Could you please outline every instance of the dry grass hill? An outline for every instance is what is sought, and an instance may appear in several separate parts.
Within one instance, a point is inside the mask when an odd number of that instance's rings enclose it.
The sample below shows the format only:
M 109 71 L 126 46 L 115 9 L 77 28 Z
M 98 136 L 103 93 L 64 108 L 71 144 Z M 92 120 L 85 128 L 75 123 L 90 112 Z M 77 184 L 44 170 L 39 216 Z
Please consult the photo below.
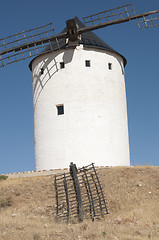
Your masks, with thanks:
M 9 178 L 5 180 L 0 180 L 0 239 L 9 240 L 41 240 L 52 239 L 71 240 L 78 239 L 83 240 L 87 239 L 128 240 L 146 240 L 148 239 L 159 240 L 159 167 L 145 166 L 137 167 L 121 167 L 103 168 L 98 170 L 98 174 L 108 203 L 109 214 L 103 219 L 96 220 L 93 222 L 89 219 L 85 220 L 81 223 L 68 224 L 62 223 L 56 223 L 54 218 L 56 209 L 54 183 L 53 185 L 54 175 L 42 176 Z

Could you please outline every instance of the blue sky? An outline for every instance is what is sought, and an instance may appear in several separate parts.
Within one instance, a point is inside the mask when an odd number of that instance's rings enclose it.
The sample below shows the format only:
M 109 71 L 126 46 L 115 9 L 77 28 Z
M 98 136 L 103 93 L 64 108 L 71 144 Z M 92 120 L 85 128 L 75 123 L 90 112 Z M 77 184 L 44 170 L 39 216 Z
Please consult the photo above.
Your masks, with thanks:
M 136 21 L 126 23 L 109 27 L 95 31 L 96 34 L 117 51 L 126 57 L 128 62 L 125 71 L 128 112 L 130 151 L 131 165 L 159 165 L 159 56 L 159 27 L 139 31 Z M 33 117 L 32 94 L 32 75 L 28 67 L 30 60 L 26 60 L 18 63 L 12 64 L 0 69 L 0 167 L 0 174 L 4 173 L 35 170 L 34 155 L 34 138 Z M 1 3 L 0 28 L 0 39 L 16 33 L 52 22 L 57 34 L 65 27 L 66 20 L 78 16 L 82 21 L 82 17 L 129 3 L 131 1 L 121 0 L 114 1 L 110 0 L 87 1 L 81 0 L 56 1 L 52 0 L 39 1 L 29 0 L 24 2 L 19 0 L 11 1 L 6 0 Z M 132 1 L 137 13 L 147 12 L 146 11 L 159 9 L 159 0 L 134 0 Z

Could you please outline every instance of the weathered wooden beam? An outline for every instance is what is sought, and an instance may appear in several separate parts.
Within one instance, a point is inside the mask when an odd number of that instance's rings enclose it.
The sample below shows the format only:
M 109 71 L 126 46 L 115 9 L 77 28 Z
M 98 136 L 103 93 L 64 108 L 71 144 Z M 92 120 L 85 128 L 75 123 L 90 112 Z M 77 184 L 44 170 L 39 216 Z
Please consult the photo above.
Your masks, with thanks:
M 101 192 L 103 200 L 105 205 L 106 212 L 108 215 L 108 210 L 106 204 L 103 192 L 100 182 L 95 169 L 94 165 L 93 163 L 93 167 L 95 175 L 99 185 Z
M 81 196 L 80 187 L 77 174 L 77 168 L 75 164 L 71 163 L 70 166 L 70 173 L 72 177 L 74 184 L 74 186 L 77 198 L 78 208 L 78 216 L 79 222 L 83 221 L 82 205 L 82 201 Z
M 82 176 L 85 187 L 86 191 L 86 193 L 89 203 L 89 208 L 90 216 L 92 219 L 92 208 L 91 201 L 88 188 L 87 183 L 86 183 L 84 175 Z
M 91 202 L 94 218 L 95 216 L 95 212 L 94 205 L 93 198 L 91 190 L 88 179 L 87 174 L 84 167 L 83 168 L 84 173 L 86 180 L 86 182 L 88 186 L 89 192 L 91 198 Z
M 56 194 L 56 214 L 58 217 L 58 192 L 56 179 L 56 175 L 55 174 L 54 181 L 55 188 Z
M 65 176 L 65 172 L 64 175 L 64 186 L 66 195 L 67 209 L 67 224 L 69 221 L 69 202 L 68 193 L 67 182 Z

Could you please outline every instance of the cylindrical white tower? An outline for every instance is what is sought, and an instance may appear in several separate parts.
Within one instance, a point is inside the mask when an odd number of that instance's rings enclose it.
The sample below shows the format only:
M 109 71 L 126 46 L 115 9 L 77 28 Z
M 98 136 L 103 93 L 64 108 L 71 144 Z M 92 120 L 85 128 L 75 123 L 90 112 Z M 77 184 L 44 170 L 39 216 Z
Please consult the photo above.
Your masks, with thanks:
M 76 47 L 68 47 L 63 40 L 59 43 L 62 49 L 57 49 L 55 42 L 52 46 L 53 50 L 49 49 L 41 55 L 32 60 L 30 64 L 33 76 L 33 97 L 34 119 L 35 151 L 36 170 L 64 168 L 69 166 L 70 162 L 76 163 L 79 167 L 94 162 L 96 166 L 130 166 L 127 113 L 124 72 L 125 58 L 116 52 L 93 33 L 85 33 Z

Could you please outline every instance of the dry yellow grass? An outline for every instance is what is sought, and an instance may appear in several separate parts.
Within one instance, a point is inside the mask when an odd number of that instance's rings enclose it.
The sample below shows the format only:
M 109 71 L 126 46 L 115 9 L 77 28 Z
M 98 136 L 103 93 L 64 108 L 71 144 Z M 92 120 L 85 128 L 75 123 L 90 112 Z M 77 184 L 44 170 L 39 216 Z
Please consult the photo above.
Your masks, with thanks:
M 83 240 L 87 239 L 128 240 L 146 240 L 148 239 L 159 240 L 159 167 L 144 166 L 142 167 L 116 167 L 99 169 L 98 172 L 108 203 L 109 214 L 104 219 L 96 220 L 92 223 L 90 219 L 85 220 L 81 223 L 77 224 L 72 224 L 56 223 L 54 219 L 55 215 L 55 193 L 53 181 L 53 176 L 47 176 L 9 179 L 0 182 L 0 239 L 9 240 L 20 240 L 65 239 L 79 239 Z

